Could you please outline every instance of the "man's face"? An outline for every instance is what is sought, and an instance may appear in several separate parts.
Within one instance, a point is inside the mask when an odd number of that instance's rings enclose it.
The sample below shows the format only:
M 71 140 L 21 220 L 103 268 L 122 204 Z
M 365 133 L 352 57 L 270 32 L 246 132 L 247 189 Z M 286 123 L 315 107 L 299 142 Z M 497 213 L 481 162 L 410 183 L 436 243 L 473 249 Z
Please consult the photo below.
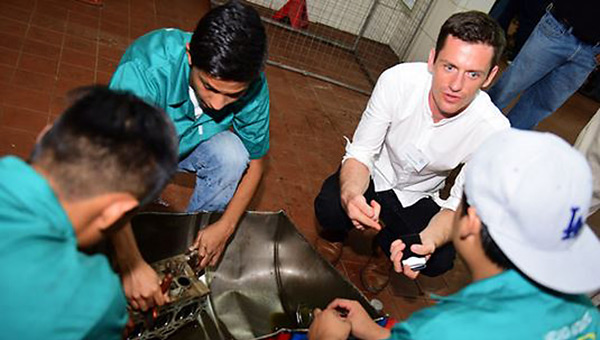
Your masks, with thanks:
M 210 76 L 209 74 L 193 66 L 190 73 L 190 85 L 194 90 L 201 106 L 204 111 L 218 111 L 239 99 L 247 91 L 248 83 L 242 82 L 221 80 Z
M 127 193 L 130 199 L 125 200 L 113 199 L 109 199 L 109 204 L 102 206 L 100 212 L 96 211 L 95 217 L 86 224 L 76 229 L 76 237 L 79 248 L 87 248 L 97 243 L 125 226 L 138 212 L 139 202 Z
M 433 77 L 431 90 L 429 96 L 429 104 L 434 118 L 442 119 L 454 117 L 464 110 L 473 100 L 481 88 L 489 85 L 497 71 L 498 67 L 490 68 L 494 50 L 492 46 L 479 43 L 467 43 L 449 34 L 443 47 L 439 52 L 436 58 L 434 49 L 429 53 L 428 68 Z

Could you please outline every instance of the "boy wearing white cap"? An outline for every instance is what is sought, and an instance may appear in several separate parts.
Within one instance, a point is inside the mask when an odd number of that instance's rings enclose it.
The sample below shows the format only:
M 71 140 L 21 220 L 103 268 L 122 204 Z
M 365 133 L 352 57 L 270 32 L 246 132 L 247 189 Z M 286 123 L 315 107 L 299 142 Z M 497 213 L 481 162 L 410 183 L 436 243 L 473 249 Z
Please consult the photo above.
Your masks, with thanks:
M 318 312 L 310 331 L 310 339 L 345 339 L 349 334 L 362 339 L 472 339 L 476 338 L 497 339 L 597 339 L 600 328 L 600 317 L 597 309 L 583 293 L 600 289 L 600 242 L 584 221 L 589 208 L 592 189 L 592 176 L 585 159 L 565 142 L 550 134 L 510 129 L 496 134 L 483 144 L 466 167 L 464 195 L 461 214 L 456 214 L 452 229 L 452 242 L 468 267 L 474 282 L 455 294 L 439 298 L 438 305 L 420 311 L 404 322 L 396 324 L 390 331 L 375 324 L 357 302 L 339 299 L 332 302 L 324 312 Z M 392 259 L 395 266 L 399 266 L 402 255 L 401 249 L 392 249 Z M 347 309 L 349 314 L 344 318 L 335 311 L 339 307 Z

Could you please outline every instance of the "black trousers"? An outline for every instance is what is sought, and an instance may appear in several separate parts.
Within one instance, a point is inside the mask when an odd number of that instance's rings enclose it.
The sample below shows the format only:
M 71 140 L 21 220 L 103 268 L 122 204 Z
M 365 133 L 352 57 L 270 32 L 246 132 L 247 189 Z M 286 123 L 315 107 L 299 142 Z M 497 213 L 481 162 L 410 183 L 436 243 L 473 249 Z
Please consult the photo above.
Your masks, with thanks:
M 403 207 L 393 190 L 375 192 L 373 181 L 370 180 L 369 186 L 364 195 L 367 201 L 376 200 L 381 206 L 380 219 L 386 226 L 378 233 L 376 241 L 387 256 L 389 256 L 391 243 L 402 235 L 415 234 L 420 232 L 426 227 L 433 216 L 439 212 L 440 208 L 431 198 L 424 198 L 409 207 Z M 339 168 L 338 171 L 325 180 L 319 193 L 314 202 L 315 214 L 322 228 L 321 236 L 329 241 L 336 242 L 345 240 L 349 231 L 355 228 L 341 205 L 339 178 Z M 455 250 L 451 244 L 447 244 L 436 250 L 427 263 L 427 267 L 421 273 L 428 276 L 437 276 L 451 269 L 455 256 Z

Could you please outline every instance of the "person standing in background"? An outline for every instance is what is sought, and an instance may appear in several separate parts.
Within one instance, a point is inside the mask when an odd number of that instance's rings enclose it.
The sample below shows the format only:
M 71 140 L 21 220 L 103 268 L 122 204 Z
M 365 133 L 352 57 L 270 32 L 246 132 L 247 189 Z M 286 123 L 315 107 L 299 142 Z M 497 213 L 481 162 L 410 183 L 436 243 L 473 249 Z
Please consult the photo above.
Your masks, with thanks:
M 578 0 L 554 0 L 511 65 L 503 72 L 497 82 L 487 91 L 497 108 L 504 110 L 520 95 L 518 102 L 508 111 L 507 115 L 512 127 L 523 129 L 534 129 L 538 123 L 558 109 L 584 82 L 600 61 L 600 30 L 597 22 L 600 15 L 600 1 Z

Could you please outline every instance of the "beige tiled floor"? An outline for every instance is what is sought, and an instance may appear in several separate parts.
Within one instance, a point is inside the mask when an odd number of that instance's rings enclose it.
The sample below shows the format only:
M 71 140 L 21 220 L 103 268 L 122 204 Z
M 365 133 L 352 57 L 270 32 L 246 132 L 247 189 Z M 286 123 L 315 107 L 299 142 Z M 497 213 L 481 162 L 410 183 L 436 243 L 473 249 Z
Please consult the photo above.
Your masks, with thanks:
M 131 39 L 157 27 L 178 27 L 191 30 L 203 9 L 200 0 L 106 0 L 102 9 L 81 4 L 73 0 L 3 0 L 0 4 L 0 155 L 11 154 L 27 157 L 40 130 L 63 110 L 65 92 L 77 86 L 93 83 L 106 83 Z M 285 210 L 309 241 L 314 241 L 318 235 L 312 204 L 323 179 L 338 167 L 344 148 L 343 136 L 351 136 L 368 98 L 364 95 L 295 73 L 268 66 L 266 71 L 271 92 L 271 148 L 267 157 L 268 167 L 258 192 L 250 208 L 256 210 Z M 387 289 L 375 296 L 384 302 L 385 310 L 397 319 L 404 319 L 413 311 L 433 304 L 426 294 L 432 292 L 442 294 L 454 292 L 467 283 L 469 279 L 465 266 L 457 260 L 454 270 L 436 279 L 421 278 L 413 282 L 396 275 Z M 541 124 L 540 129 L 554 132 L 571 142 L 598 107 L 597 102 L 576 94 L 555 114 Z M 338 269 L 360 288 L 359 270 L 367 259 L 364 239 L 354 233 L 349 241 Z M 194 183 L 179 175 L 163 195 L 175 210 L 183 210 Z

